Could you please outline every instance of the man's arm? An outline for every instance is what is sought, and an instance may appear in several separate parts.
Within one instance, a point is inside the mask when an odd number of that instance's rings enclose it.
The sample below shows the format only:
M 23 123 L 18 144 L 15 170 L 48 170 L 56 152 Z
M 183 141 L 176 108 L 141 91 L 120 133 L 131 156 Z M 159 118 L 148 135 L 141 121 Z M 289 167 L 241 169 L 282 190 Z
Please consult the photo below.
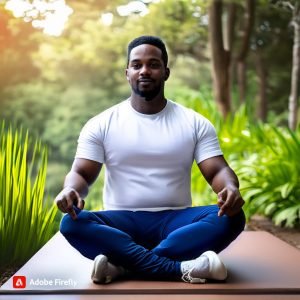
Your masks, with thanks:
M 83 199 L 88 193 L 89 186 L 95 181 L 98 176 L 102 166 L 102 164 L 94 161 L 79 158 L 74 160 L 72 167 L 70 171 L 67 175 L 64 182 L 64 186 L 63 190 L 59 193 L 55 199 L 57 206 L 62 212 L 67 213 L 75 220 L 77 216 L 73 206 L 74 205 L 80 209 L 83 209 L 84 205 Z
M 239 182 L 237 177 L 233 170 L 229 166 L 223 156 L 217 156 L 205 160 L 199 163 L 198 166 L 203 175 L 212 188 L 218 196 L 219 216 L 226 214 L 229 216 L 233 216 L 239 212 L 244 204 L 244 200 L 243 200 L 239 190 Z

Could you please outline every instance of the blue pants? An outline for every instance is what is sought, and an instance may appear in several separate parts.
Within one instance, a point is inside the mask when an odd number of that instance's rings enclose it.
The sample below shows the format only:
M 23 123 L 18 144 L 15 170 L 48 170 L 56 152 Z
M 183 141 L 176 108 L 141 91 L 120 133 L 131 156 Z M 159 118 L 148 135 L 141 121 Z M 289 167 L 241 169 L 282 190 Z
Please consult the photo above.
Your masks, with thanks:
M 212 250 L 218 253 L 229 245 L 244 229 L 245 219 L 243 211 L 233 217 L 224 216 L 218 217 L 218 207 L 214 205 L 175 210 L 167 210 L 155 212 L 141 211 L 106 211 L 92 212 L 84 210 L 80 211 L 76 208 L 78 215 L 77 220 L 72 220 L 70 216 L 66 214 L 61 221 L 60 230 L 70 244 L 78 250 L 81 254 L 90 259 L 94 259 L 98 254 L 105 254 L 113 264 L 120 265 L 140 276 L 152 277 L 164 279 L 181 277 L 180 265 L 181 261 L 193 259 L 199 256 L 207 250 Z

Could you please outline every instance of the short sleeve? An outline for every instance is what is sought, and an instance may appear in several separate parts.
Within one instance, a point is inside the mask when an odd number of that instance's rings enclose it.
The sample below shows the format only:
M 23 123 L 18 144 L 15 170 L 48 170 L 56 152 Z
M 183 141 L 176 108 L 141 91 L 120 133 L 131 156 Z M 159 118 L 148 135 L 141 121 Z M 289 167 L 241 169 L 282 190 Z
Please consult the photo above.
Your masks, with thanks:
M 197 163 L 197 164 L 209 158 L 216 156 L 223 155 L 217 136 L 216 131 L 214 127 L 208 120 L 203 117 L 201 118 L 197 118 L 197 122 L 196 131 L 197 140 L 195 148 L 194 157 Z
M 101 130 L 100 123 L 97 117 L 95 117 L 87 122 L 82 129 L 79 136 L 78 141 L 77 149 L 76 153 L 75 158 L 82 158 L 91 160 L 96 161 L 100 163 L 104 163 L 105 159 L 105 154 L 103 144 L 103 135 L 101 134 Z

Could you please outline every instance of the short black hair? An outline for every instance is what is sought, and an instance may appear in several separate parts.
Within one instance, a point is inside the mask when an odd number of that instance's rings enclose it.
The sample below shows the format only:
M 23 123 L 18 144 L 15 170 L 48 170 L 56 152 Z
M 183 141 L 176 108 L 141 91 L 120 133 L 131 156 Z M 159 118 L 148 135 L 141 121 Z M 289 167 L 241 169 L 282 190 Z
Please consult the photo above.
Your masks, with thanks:
M 127 58 L 127 65 L 129 64 L 129 60 L 130 54 L 132 49 L 138 46 L 145 44 L 149 44 L 154 46 L 160 49 L 162 53 L 162 59 L 164 63 L 164 66 L 167 67 L 168 61 L 168 55 L 165 44 L 164 43 L 159 37 L 155 36 L 140 36 L 131 41 L 128 45 Z

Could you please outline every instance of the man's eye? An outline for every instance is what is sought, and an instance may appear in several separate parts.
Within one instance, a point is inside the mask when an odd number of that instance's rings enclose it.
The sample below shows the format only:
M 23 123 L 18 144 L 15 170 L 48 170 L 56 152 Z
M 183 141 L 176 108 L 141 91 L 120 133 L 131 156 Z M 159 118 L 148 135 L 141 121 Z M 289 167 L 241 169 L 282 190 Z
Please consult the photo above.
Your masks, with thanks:
M 151 63 L 150 67 L 156 69 L 160 67 L 160 64 L 158 63 Z
M 133 64 L 132 67 L 134 69 L 139 69 L 140 68 L 140 64 Z

